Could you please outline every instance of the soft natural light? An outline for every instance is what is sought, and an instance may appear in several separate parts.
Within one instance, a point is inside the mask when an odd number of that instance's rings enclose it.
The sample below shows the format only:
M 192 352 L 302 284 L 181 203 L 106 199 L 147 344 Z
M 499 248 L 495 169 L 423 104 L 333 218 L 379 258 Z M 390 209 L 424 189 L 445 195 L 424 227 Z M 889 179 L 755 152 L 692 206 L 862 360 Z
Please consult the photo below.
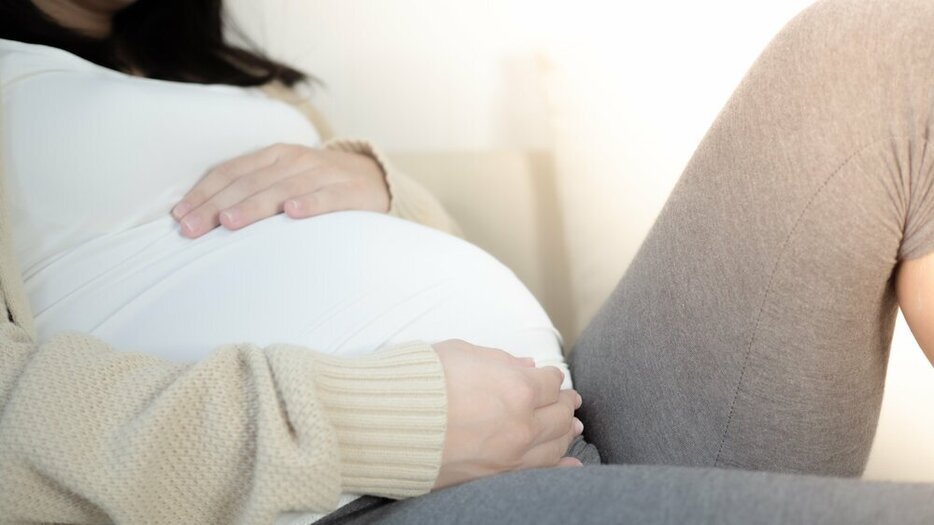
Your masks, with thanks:
M 240 0 L 230 4 L 251 34 L 277 54 L 324 79 L 327 88 L 317 91 L 316 102 L 342 133 L 368 137 L 392 151 L 540 151 L 553 155 L 569 260 L 573 307 L 578 313 L 576 331 L 591 317 L 627 266 L 688 159 L 740 79 L 769 40 L 792 17 L 811 2 L 806 0 L 610 1 L 507 0 L 466 2 L 451 0 L 267 0 L 261 4 Z M 934 417 L 934 372 L 900 323 L 893 349 L 882 421 L 867 477 L 934 480 Z

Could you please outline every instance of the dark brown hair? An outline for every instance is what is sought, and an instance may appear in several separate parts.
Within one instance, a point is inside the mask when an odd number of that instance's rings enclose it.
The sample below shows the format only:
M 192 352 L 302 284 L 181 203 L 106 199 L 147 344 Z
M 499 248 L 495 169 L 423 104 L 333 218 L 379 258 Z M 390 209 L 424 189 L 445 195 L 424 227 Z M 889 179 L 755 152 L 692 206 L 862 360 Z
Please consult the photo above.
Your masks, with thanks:
M 128 72 L 134 69 L 147 77 L 166 80 L 199 83 L 217 83 L 244 86 L 256 86 L 277 80 L 291 87 L 300 81 L 315 80 L 299 70 L 268 58 L 252 44 L 249 49 L 232 45 L 224 40 L 224 30 L 236 31 L 246 43 L 246 38 L 222 16 L 222 0 L 139 0 L 114 14 L 111 35 L 105 38 L 93 38 L 59 24 L 28 0 L 0 0 L 0 38 L 57 47 L 108 68 Z

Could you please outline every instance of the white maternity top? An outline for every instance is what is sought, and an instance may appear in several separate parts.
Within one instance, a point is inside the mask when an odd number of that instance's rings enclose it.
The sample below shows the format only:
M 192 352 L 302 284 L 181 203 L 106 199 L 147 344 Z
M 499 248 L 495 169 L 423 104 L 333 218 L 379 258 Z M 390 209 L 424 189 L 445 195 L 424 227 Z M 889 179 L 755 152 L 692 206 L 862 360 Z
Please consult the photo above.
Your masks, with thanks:
M 413 339 L 432 343 L 453 337 L 535 358 L 538 364 L 559 366 L 570 380 L 561 355 L 559 337 L 541 306 L 507 268 L 477 247 L 442 232 L 385 215 L 365 212 L 341 212 L 299 221 L 280 214 L 235 231 L 219 227 L 194 240 L 183 236 L 169 211 L 211 166 L 276 142 L 316 145 L 320 138 L 308 120 L 289 105 L 270 98 L 257 89 L 172 82 L 135 77 L 104 68 L 60 49 L 0 39 L 0 85 L 2 89 L 2 143 L 16 254 L 35 319 L 40 343 L 64 329 L 91 333 L 124 351 L 142 351 L 176 361 L 199 360 L 219 345 L 243 340 L 262 345 L 286 341 L 331 354 L 354 355 Z M 293 514 L 279 520 L 307 523 L 321 516 Z

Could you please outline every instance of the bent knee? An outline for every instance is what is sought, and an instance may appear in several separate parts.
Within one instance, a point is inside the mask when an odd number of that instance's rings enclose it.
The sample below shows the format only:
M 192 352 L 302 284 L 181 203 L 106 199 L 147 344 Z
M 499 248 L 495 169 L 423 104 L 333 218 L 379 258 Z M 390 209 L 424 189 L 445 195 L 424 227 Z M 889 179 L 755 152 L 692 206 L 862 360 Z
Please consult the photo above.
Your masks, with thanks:
M 818 57 L 828 59 L 824 67 L 834 66 L 845 69 L 852 75 L 864 69 L 871 69 L 875 74 L 896 72 L 887 69 L 886 64 L 903 64 L 920 55 L 929 56 L 934 42 L 930 29 L 934 23 L 934 3 L 924 0 L 820 0 L 806 8 L 788 22 L 775 39 L 782 51 L 797 54 L 807 49 Z

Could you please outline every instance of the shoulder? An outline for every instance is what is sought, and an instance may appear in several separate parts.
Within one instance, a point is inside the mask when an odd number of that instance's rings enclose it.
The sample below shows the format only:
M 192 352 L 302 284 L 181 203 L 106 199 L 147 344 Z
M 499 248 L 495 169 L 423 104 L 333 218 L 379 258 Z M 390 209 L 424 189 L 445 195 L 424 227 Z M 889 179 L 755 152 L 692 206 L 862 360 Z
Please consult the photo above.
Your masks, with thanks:
M 67 51 L 53 47 L 10 40 L 0 39 L 0 81 L 5 86 L 22 79 L 49 72 L 93 70 L 101 67 Z

